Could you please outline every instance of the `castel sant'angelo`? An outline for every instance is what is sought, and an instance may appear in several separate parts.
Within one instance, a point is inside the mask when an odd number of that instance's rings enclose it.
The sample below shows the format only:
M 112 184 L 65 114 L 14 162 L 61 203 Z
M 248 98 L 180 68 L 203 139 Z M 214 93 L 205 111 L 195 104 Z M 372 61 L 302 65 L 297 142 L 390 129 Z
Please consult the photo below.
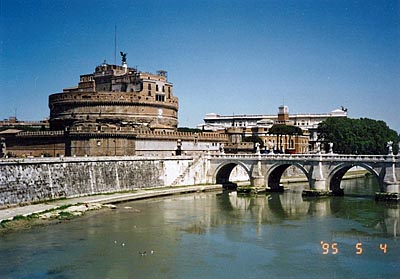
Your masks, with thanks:
M 101 127 L 115 128 L 128 127 L 143 128 L 149 130 L 176 130 L 178 122 L 178 98 L 173 95 L 173 85 L 167 81 L 167 71 L 159 71 L 155 74 L 140 72 L 136 69 L 128 67 L 124 58 L 122 66 L 112 65 L 104 63 L 96 68 L 93 74 L 81 75 L 78 86 L 64 89 L 62 93 L 53 94 L 49 96 L 50 119 L 50 126 L 52 130 L 63 130 L 68 127 L 75 128 L 101 129 Z
M 16 156 L 112 156 L 137 155 L 172 155 L 179 154 L 183 151 L 187 154 L 209 150 L 218 150 L 220 144 L 227 142 L 227 135 L 219 133 L 210 132 L 194 133 L 177 131 L 178 121 L 178 98 L 173 95 L 173 84 L 167 80 L 167 71 L 159 70 L 156 74 L 141 72 L 134 68 L 128 67 L 125 53 L 121 52 L 122 66 L 104 63 L 96 67 L 94 73 L 81 75 L 77 86 L 64 89 L 62 93 L 56 93 L 49 96 L 50 119 L 49 117 L 50 130 L 40 131 L 30 131 L 12 130 L 1 134 L 6 139 L 6 149 L 2 152 Z

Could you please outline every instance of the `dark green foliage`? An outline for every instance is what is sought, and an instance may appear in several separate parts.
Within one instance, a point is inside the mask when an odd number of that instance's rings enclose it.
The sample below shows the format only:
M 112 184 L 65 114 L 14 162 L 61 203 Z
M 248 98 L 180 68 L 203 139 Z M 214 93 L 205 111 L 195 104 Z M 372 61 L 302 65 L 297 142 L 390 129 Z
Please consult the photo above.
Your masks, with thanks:
M 12 219 L 16 221 L 17 220 L 26 220 L 26 217 L 21 215 L 17 215 Z
M 284 135 L 301 135 L 303 134 L 302 129 L 296 126 L 281 124 L 275 124 L 270 128 L 268 132 L 269 134 Z
M 333 145 L 334 152 L 344 154 L 387 154 L 388 152 L 386 145 L 388 141 L 393 141 L 393 150 L 395 154 L 398 152 L 398 144 L 400 137 L 397 132 L 389 128 L 385 122 L 364 118 L 359 119 L 343 118 L 329 118 L 319 124 L 318 130 L 319 134 L 319 140 L 326 143 L 331 142 L 335 145 Z
M 279 124 L 275 124 L 269 129 L 268 133 L 276 135 L 276 143 L 280 143 L 283 137 L 289 136 L 289 142 L 291 141 L 291 137 L 294 136 L 299 136 L 303 135 L 303 133 L 302 129 L 296 126 L 291 125 Z M 283 146 L 277 145 L 277 149 L 281 151 Z
M 243 139 L 244 142 L 253 142 L 254 144 L 258 142 L 260 144 L 260 148 L 263 148 L 264 147 L 264 143 L 261 138 L 260 138 L 257 136 L 248 136 Z M 254 146 L 255 148 L 255 145 Z
M 75 217 L 75 215 L 73 215 L 73 214 L 69 212 L 62 211 L 58 214 L 60 215 L 56 218 L 61 219 L 63 220 L 66 219 L 68 220 L 71 219 Z

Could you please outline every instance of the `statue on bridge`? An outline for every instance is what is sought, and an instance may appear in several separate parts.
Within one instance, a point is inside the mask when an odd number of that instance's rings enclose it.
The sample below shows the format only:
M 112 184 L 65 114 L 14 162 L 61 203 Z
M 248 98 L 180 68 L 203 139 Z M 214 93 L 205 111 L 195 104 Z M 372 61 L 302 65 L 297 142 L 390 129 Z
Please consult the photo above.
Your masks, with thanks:
M 222 142 L 220 145 L 220 152 L 223 156 L 225 153 L 224 149 L 224 145 Z
M 1 137 L 3 138 L 0 138 L 0 158 L 5 157 L 6 157 L 6 143 L 5 138 Z
M 320 154 L 321 152 L 321 143 L 320 142 L 316 142 L 316 150 L 317 154 Z
M 273 155 L 274 153 L 274 144 L 275 143 L 271 142 L 271 140 L 268 140 L 267 146 L 268 146 L 269 153 L 267 153 Z
M 329 153 L 332 154 L 333 154 L 333 143 L 331 142 L 328 143 L 329 147 Z
M 388 141 L 387 143 L 388 151 L 388 155 L 393 155 L 393 146 L 392 148 L 393 142 L 392 141 Z

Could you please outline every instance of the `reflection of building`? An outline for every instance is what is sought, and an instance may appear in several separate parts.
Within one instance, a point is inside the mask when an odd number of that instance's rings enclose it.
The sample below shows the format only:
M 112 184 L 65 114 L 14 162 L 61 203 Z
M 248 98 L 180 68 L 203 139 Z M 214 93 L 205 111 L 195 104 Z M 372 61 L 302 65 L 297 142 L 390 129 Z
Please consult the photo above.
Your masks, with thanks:
M 204 124 L 198 125 L 198 128 L 213 131 L 232 131 L 232 135 L 235 134 L 236 140 L 237 142 L 239 134 L 242 138 L 249 136 L 258 136 L 263 139 L 265 144 L 271 143 L 273 145 L 278 146 L 282 145 L 290 149 L 295 148 L 297 153 L 303 153 L 309 151 L 309 146 L 312 149 L 317 139 L 317 132 L 318 124 L 330 117 L 347 117 L 347 109 L 338 109 L 329 113 L 321 114 L 289 114 L 288 107 L 282 105 L 279 109 L 278 115 L 240 115 L 224 116 L 213 113 L 207 114 L 204 118 Z M 289 139 L 289 136 L 281 142 L 277 141 L 276 136 L 268 133 L 269 129 L 275 124 L 280 124 L 293 125 L 302 129 L 304 136 Z

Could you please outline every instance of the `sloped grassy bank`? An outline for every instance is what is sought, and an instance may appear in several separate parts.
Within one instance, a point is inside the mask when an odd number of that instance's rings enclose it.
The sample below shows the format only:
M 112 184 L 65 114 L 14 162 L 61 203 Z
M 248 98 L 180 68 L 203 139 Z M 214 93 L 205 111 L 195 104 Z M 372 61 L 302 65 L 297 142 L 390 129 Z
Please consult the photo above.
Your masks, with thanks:
M 3 234 L 26 229 L 29 229 L 36 226 L 46 225 L 58 223 L 67 220 L 80 216 L 86 213 L 84 212 L 102 209 L 112 209 L 117 207 L 111 204 L 91 203 L 86 203 L 84 204 L 74 204 L 64 205 L 50 210 L 46 210 L 42 212 L 38 213 L 33 213 L 25 216 L 21 215 L 16 215 L 13 219 L 7 220 L 3 220 L 0 224 L 0 235 Z

